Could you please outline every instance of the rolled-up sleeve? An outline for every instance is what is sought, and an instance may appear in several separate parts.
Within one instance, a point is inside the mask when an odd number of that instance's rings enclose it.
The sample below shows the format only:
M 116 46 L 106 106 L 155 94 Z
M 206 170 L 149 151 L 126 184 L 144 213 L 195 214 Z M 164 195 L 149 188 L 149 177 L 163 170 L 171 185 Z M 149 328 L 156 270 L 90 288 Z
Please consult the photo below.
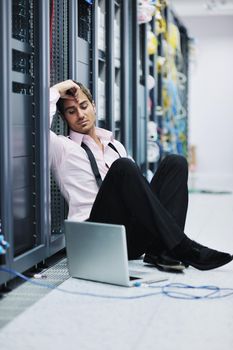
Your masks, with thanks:
M 64 153 L 64 149 L 62 141 L 51 129 L 50 131 L 49 154 L 49 161 L 50 167 L 58 167 L 59 164 L 61 160 L 62 154 Z M 50 121 L 50 127 L 51 127 L 53 119 L 53 117 L 56 112 L 56 104 L 61 95 L 59 93 L 54 87 L 50 88 L 50 100 L 49 98 L 50 104 L 50 109 L 49 113 Z

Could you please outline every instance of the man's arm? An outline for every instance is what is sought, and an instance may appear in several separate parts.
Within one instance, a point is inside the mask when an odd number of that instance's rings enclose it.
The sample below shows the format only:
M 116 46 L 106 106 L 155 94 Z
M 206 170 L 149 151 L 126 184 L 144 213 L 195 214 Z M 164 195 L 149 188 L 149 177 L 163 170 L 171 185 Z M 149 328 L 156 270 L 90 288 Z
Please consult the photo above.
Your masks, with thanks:
M 78 98 L 78 95 L 80 87 L 72 80 L 70 78 L 69 80 L 63 81 L 54 85 L 53 88 L 56 89 L 59 94 L 61 98 L 68 99 Z M 68 93 L 68 89 L 72 94 L 72 96 Z
M 71 80 L 68 80 L 57 84 L 50 88 L 50 94 L 49 98 L 50 108 L 49 114 L 50 120 L 50 127 L 51 127 L 53 119 L 53 117 L 56 112 L 57 107 L 56 104 L 60 97 L 61 98 L 68 98 L 72 97 L 70 96 L 67 97 L 67 90 L 72 89 L 74 89 L 74 94 L 78 95 L 77 94 L 78 89 L 76 84 Z M 57 168 L 59 165 L 62 159 L 62 157 L 64 153 L 64 146 L 61 138 L 56 135 L 52 130 L 50 130 L 50 134 L 49 155 L 49 162 L 51 167 Z
M 67 80 L 57 84 L 50 88 L 50 127 L 52 124 L 52 120 L 57 108 L 56 104 L 59 98 L 70 99 L 78 98 L 79 86 L 71 80 Z M 59 166 L 61 160 L 64 153 L 64 149 L 62 139 L 56 135 L 53 131 L 50 130 L 50 137 L 49 156 L 50 164 L 56 168 Z M 72 94 L 72 96 L 66 92 L 69 90 Z

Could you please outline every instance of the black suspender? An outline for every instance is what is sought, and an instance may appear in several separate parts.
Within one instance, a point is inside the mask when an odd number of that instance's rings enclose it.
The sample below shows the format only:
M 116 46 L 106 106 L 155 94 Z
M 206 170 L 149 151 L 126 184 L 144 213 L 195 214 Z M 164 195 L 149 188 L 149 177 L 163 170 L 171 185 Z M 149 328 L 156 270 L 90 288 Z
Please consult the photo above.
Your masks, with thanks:
M 84 143 L 82 141 L 81 146 L 86 152 L 90 162 L 92 170 L 96 180 L 98 187 L 100 187 L 102 183 L 102 179 L 100 174 L 99 171 L 95 158 L 92 152 L 88 146 Z
M 101 188 L 100 187 L 102 183 L 102 179 L 97 165 L 96 160 L 92 152 L 88 146 L 84 143 L 82 141 L 81 146 L 86 152 L 89 159 L 94 176 L 95 176 L 96 182 L 99 188 Z M 109 143 L 108 146 L 112 148 L 114 151 L 118 153 L 119 157 L 121 157 L 121 156 L 115 146 L 111 143 Z
M 119 158 L 121 158 L 121 156 L 117 149 L 116 148 L 113 144 L 109 142 L 108 144 L 109 148 L 110 146 L 117 154 L 118 152 Z

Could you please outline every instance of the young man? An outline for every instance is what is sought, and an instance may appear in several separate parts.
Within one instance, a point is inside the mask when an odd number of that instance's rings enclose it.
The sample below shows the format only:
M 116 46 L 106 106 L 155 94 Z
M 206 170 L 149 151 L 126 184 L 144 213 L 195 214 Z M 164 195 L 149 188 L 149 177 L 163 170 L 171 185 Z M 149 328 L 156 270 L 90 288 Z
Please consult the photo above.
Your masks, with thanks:
M 72 80 L 68 80 L 57 84 L 50 89 L 50 115 L 51 121 L 56 110 L 56 106 L 69 127 L 69 136 L 58 136 L 51 131 L 50 144 L 50 159 L 53 172 L 61 191 L 69 206 L 69 217 L 81 221 L 87 220 L 91 221 L 126 225 L 128 255 L 130 259 L 136 258 L 145 253 L 144 261 L 153 264 L 158 267 L 179 269 L 189 265 L 201 270 L 207 270 L 219 267 L 231 261 L 233 256 L 203 246 L 189 239 L 183 232 L 185 223 L 188 201 L 187 181 L 188 173 L 188 166 L 184 157 L 173 155 L 166 157 L 161 163 L 150 184 L 146 181 L 137 165 L 129 158 L 123 145 L 112 137 L 112 132 L 95 127 L 96 113 L 95 106 L 90 93 L 83 85 Z

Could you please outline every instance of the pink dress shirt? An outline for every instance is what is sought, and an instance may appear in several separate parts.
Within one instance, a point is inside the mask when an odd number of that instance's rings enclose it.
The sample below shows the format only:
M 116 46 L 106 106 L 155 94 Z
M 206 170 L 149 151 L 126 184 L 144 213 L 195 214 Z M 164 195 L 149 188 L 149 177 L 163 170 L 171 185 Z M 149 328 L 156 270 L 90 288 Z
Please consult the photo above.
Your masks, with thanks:
M 112 132 L 96 127 L 96 132 L 102 143 L 104 148 L 103 152 L 90 136 L 72 131 L 70 131 L 69 138 L 62 135 L 57 135 L 50 130 L 50 165 L 61 192 L 68 204 L 69 208 L 68 218 L 74 219 L 78 221 L 84 221 L 89 217 L 92 206 L 98 192 L 98 187 L 88 158 L 86 152 L 81 146 L 82 141 L 89 146 L 96 160 L 102 180 L 107 173 L 108 169 L 115 160 L 119 158 L 119 154 L 107 145 L 110 141 L 116 148 L 122 157 L 127 157 L 126 151 L 123 145 L 118 141 L 113 138 Z M 56 103 L 60 96 L 56 89 L 50 88 L 50 126 L 56 110 Z

